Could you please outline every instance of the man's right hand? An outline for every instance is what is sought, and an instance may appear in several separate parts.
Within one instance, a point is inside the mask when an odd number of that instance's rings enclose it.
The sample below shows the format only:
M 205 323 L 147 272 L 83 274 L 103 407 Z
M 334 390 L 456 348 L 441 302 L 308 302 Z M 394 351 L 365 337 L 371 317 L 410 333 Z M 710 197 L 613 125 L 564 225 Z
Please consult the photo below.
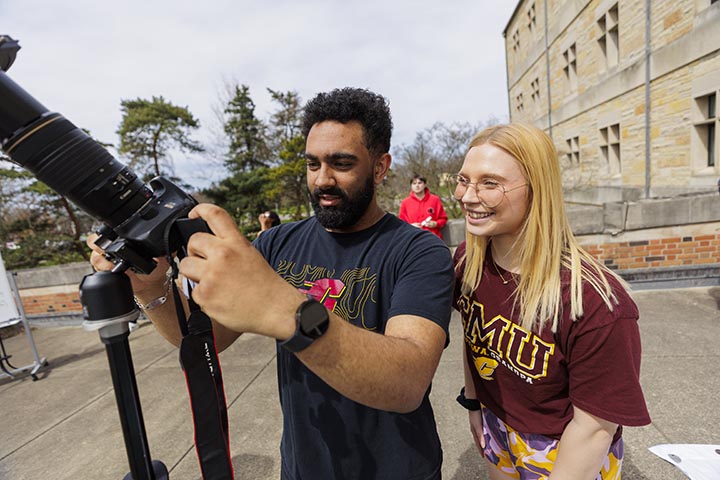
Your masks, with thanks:
M 128 269 L 126 272 L 131 281 L 133 291 L 138 298 L 142 300 L 156 298 L 166 293 L 166 273 L 169 266 L 165 258 L 155 258 L 159 265 L 148 275 L 137 274 Z M 96 271 L 110 271 L 116 265 L 106 258 L 102 249 L 95 244 L 96 239 L 98 238 L 98 234 L 91 234 L 86 241 L 87 245 L 91 248 L 92 252 L 90 260 L 91 264 Z

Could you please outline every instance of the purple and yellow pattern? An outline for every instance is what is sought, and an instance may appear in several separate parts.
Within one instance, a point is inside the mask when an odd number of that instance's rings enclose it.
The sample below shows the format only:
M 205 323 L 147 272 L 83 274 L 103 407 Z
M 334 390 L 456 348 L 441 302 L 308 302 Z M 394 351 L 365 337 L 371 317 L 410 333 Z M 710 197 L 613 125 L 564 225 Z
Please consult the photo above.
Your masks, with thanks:
M 546 480 L 555 462 L 559 444 L 559 440 L 538 434 L 526 434 L 516 431 L 496 417 L 490 410 L 483 406 L 482 410 L 483 422 L 483 433 L 486 444 L 484 451 L 485 458 L 502 472 L 510 478 L 521 480 Z M 622 463 L 624 452 L 622 437 L 611 445 L 601 471 L 595 480 L 620 480 Z

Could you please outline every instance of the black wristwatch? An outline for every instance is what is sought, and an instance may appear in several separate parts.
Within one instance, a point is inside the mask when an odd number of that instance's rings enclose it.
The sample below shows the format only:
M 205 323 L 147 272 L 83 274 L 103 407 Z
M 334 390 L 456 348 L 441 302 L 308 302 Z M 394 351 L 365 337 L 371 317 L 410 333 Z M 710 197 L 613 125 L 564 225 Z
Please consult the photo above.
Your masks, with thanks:
M 327 330 L 329 326 L 329 315 L 327 309 L 320 303 L 312 297 L 308 295 L 308 299 L 303 302 L 298 308 L 296 312 L 296 329 L 294 335 L 279 344 L 291 352 L 299 352 L 310 346 L 313 342 L 322 336 Z
M 459 404 L 466 409 L 470 411 L 476 411 L 481 409 L 481 403 L 476 399 L 469 399 L 465 397 L 465 387 L 462 387 L 460 392 L 456 399 Z

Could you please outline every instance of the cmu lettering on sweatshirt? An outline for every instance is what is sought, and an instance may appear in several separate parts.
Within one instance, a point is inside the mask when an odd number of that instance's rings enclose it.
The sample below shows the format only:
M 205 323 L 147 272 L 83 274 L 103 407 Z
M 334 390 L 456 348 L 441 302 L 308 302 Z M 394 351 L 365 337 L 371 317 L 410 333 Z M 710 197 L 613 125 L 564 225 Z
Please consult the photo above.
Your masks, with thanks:
M 484 305 L 463 295 L 457 301 L 462 317 L 465 342 L 471 349 L 475 366 L 481 378 L 492 381 L 497 368 L 501 366 L 507 369 L 528 383 L 532 384 L 546 377 L 550 358 L 555 352 L 555 344 L 546 342 L 533 333 L 521 327 L 502 315 L 486 318 Z

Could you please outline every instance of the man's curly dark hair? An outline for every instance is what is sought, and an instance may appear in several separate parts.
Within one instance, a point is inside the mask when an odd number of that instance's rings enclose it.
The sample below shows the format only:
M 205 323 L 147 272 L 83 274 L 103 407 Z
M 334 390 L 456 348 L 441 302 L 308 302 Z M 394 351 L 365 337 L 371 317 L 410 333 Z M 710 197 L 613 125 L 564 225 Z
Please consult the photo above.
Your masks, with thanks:
M 313 125 L 325 121 L 336 121 L 345 124 L 351 121 L 358 121 L 364 129 L 364 143 L 370 154 L 376 157 L 389 152 L 391 136 L 393 125 L 387 100 L 382 96 L 365 89 L 346 87 L 319 94 L 307 103 L 304 109 L 302 124 L 302 132 L 306 139 Z

